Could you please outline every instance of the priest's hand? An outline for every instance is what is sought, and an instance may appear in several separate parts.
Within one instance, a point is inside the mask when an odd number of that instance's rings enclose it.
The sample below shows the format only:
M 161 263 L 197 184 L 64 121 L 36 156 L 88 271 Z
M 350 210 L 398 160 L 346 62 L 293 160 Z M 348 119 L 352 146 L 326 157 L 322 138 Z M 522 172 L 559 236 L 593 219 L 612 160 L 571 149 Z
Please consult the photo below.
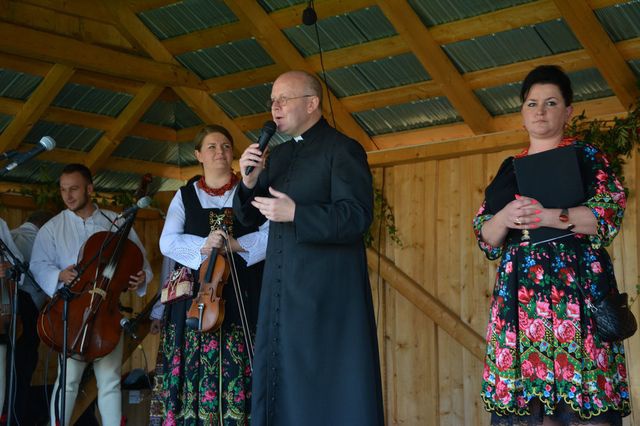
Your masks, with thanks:
M 242 176 L 243 183 L 247 188 L 252 189 L 256 184 L 259 175 L 264 168 L 266 153 L 261 152 L 258 148 L 259 144 L 255 143 L 245 149 L 239 160 L 240 171 Z M 250 166 L 255 168 L 247 175 L 246 169 Z
M 250 203 L 255 207 L 269 220 L 275 222 L 293 222 L 295 215 L 295 210 L 296 206 L 294 201 L 284 193 L 277 191 L 270 187 L 269 191 L 273 198 L 269 197 L 257 197 Z

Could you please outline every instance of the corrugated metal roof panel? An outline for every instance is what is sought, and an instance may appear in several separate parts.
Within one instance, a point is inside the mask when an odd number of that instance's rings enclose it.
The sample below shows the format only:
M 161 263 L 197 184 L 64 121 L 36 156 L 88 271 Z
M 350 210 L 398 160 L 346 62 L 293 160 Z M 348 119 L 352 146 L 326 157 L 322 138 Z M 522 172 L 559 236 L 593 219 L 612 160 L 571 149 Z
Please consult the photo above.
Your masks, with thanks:
M 329 51 L 391 36 L 397 33 L 382 11 L 376 5 L 345 14 L 334 16 L 319 20 L 317 24 L 320 41 L 323 51 Z M 319 53 L 316 34 L 314 26 L 307 26 L 302 24 L 295 27 L 284 29 L 284 33 L 304 57 Z
M 25 142 L 35 144 L 44 136 L 48 136 L 53 137 L 56 142 L 56 147 L 60 148 L 86 152 L 90 151 L 105 132 L 101 130 L 81 127 L 69 124 L 61 124 L 42 121 L 38 121 L 33 127 L 24 139 Z
M 197 74 L 201 79 L 207 79 L 247 70 L 261 67 L 273 64 L 274 61 L 255 39 L 251 38 L 227 43 L 222 45 L 185 53 L 180 55 L 176 56 L 177 60 L 190 70 Z
M 531 0 L 408 0 L 408 2 L 426 26 L 432 26 L 449 22 L 456 21 L 475 16 L 530 2 Z
M 291 6 L 300 4 L 308 2 L 305 0 L 258 0 L 258 2 L 268 13 L 278 10 L 286 8 Z
M 14 182 L 21 184 L 28 183 L 46 183 L 55 182 L 58 178 L 63 168 L 67 164 L 56 163 L 47 161 L 43 161 L 36 159 L 32 159 L 9 172 L 3 176 L 3 180 Z
M 636 60 L 632 60 L 628 61 L 628 63 L 634 72 L 637 78 L 640 79 L 640 59 L 634 59 Z
M 11 121 L 12 121 L 13 117 L 14 116 L 4 114 L 0 114 L 0 133 L 4 131 L 4 130 Z
M 178 149 L 178 144 L 174 142 L 161 141 L 157 141 L 135 136 L 127 136 L 118 146 L 114 151 L 112 155 L 117 157 L 148 161 L 180 165 Z
M 256 86 L 238 89 L 215 94 L 212 97 L 230 117 L 235 118 L 241 116 L 250 115 L 270 111 L 266 104 L 270 98 L 272 83 L 267 83 Z
M 328 71 L 327 79 L 333 93 L 338 97 L 350 96 L 363 93 L 425 81 L 431 78 L 414 54 L 407 53 L 400 55 L 371 61 Z
M 31 94 L 37 87 L 43 79 L 42 77 L 14 71 L 7 69 L 0 68 L 0 97 L 4 97 L 22 100 L 27 100 Z
M 479 99 L 491 114 L 495 116 L 511 113 L 519 111 L 521 106 L 520 97 L 521 81 L 495 87 L 478 89 L 475 92 Z M 574 102 L 577 102 L 611 96 L 613 93 L 599 71 L 595 68 L 591 68 L 567 74 L 571 80 L 574 93 Z
M 474 91 L 477 97 L 489 112 L 491 115 L 495 116 L 515 112 L 520 109 L 521 104 L 519 96 L 521 84 L 521 81 L 504 85 L 487 88 L 482 88 Z
M 574 102 L 583 101 L 611 96 L 614 95 L 608 84 L 597 68 L 590 68 L 568 74 L 571 80 L 574 93 Z
M 159 100 L 155 102 L 144 114 L 140 121 L 143 122 L 172 128 L 176 130 L 197 126 L 203 124 L 203 122 L 198 115 L 189 108 L 183 101 L 169 102 Z
M 269 142 L 269 147 L 273 147 L 287 141 L 292 138 L 281 133 L 276 132 L 272 138 Z M 250 131 L 245 132 L 245 134 L 250 141 L 257 141 L 260 133 L 261 129 L 255 129 Z
M 70 109 L 115 117 L 121 113 L 133 97 L 133 95 L 127 93 L 117 92 L 68 82 L 58 94 L 51 105 Z
M 98 191 L 119 193 L 126 192 L 133 192 L 138 189 L 141 179 L 142 174 L 130 173 L 125 172 L 101 170 L 93 176 L 94 185 Z M 149 186 L 149 193 L 155 193 L 162 183 L 163 178 L 155 177 Z
M 635 0 L 626 3 L 622 3 L 607 7 L 595 10 L 596 16 L 614 42 L 634 38 L 640 36 L 640 1 Z
M 560 19 L 534 25 L 444 45 L 443 48 L 460 71 L 464 73 L 513 63 L 568 51 L 580 49 L 581 45 L 563 20 Z
M 383 108 L 353 113 L 353 115 L 356 119 L 365 129 L 371 135 L 377 135 L 425 127 L 460 121 L 460 117 L 448 100 L 444 97 L 438 97 L 404 104 L 389 106 Z
M 175 3 L 155 9 L 146 10 L 138 14 L 139 17 L 152 32 L 161 40 L 167 39 L 197 31 L 222 25 L 238 21 L 237 17 L 233 13 L 226 5 L 223 0 L 183 0 Z

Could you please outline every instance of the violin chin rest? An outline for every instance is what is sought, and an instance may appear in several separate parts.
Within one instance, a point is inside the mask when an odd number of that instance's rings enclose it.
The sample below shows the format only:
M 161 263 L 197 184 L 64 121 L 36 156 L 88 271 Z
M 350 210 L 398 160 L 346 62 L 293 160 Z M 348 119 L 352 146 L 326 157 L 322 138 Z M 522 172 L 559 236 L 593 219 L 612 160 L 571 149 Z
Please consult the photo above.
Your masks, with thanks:
M 185 320 L 185 324 L 191 329 L 195 330 L 199 330 L 199 323 L 198 318 L 194 317 L 189 317 Z

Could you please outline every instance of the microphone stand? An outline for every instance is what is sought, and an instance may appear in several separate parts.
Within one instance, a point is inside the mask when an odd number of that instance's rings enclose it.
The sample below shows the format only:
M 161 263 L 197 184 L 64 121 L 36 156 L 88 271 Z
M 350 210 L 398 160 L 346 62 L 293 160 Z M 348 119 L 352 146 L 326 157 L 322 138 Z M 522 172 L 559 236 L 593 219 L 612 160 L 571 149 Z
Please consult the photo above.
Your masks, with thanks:
M 10 379 L 8 397 L 8 412 L 7 425 L 11 426 L 12 422 L 15 399 L 16 384 L 15 381 L 15 351 L 17 323 L 17 318 L 19 306 L 18 299 L 18 284 L 23 274 L 27 274 L 29 277 L 33 278 L 27 267 L 7 246 L 0 237 L 0 252 L 12 261 L 13 266 L 10 270 L 12 276 L 13 284 L 12 317 L 11 321 L 10 342 L 11 344 L 9 374 Z

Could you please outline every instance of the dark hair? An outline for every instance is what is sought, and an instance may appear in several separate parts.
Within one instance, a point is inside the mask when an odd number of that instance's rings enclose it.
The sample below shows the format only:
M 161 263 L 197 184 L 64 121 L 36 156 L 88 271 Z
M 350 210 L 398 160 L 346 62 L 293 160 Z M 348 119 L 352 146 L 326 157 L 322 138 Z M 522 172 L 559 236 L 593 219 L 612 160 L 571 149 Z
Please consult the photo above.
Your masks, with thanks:
M 72 163 L 65 166 L 60 174 L 70 174 L 75 172 L 79 173 L 86 179 L 89 184 L 93 184 L 92 176 L 91 172 L 88 167 L 82 164 L 78 163 Z
M 46 210 L 37 210 L 30 214 L 26 220 L 28 222 L 32 223 L 40 228 L 49 220 L 55 215 L 51 212 Z
M 201 149 L 203 140 L 207 135 L 214 133 L 219 133 L 225 136 L 233 146 L 234 142 L 232 137 L 229 131 L 225 127 L 218 125 L 214 124 L 210 124 L 203 127 L 197 134 L 194 139 L 195 149 L 199 151 Z
M 570 80 L 566 73 L 559 67 L 554 65 L 543 65 L 537 67 L 527 75 L 522 84 L 520 95 L 521 102 L 525 101 L 532 86 L 536 84 L 552 84 L 558 87 L 561 92 L 563 98 L 566 106 L 571 106 L 573 99 L 573 93 Z

